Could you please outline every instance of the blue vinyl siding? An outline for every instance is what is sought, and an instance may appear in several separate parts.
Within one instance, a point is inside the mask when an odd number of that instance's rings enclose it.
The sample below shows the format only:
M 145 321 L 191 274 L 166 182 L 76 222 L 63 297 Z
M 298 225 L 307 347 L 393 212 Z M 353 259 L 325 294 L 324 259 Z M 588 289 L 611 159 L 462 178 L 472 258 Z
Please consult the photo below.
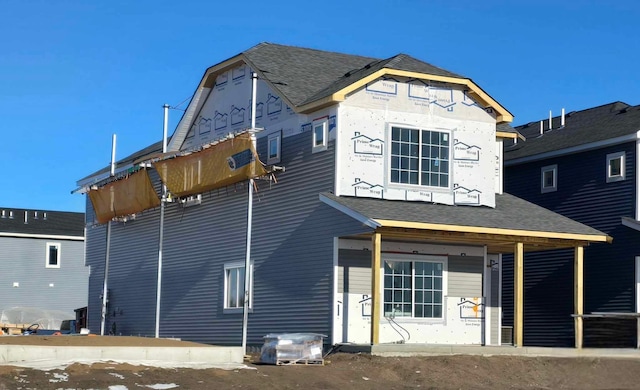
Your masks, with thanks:
M 249 315 L 248 344 L 258 346 L 263 343 L 263 336 L 269 333 L 292 332 L 313 332 L 331 335 L 333 291 L 333 237 L 360 233 L 366 230 L 361 224 L 319 201 L 318 193 L 333 190 L 334 164 L 333 141 L 326 152 L 311 153 L 311 132 L 305 132 L 282 139 L 282 160 L 278 165 L 286 167 L 286 172 L 276 173 L 277 181 L 256 180 L 257 190 L 254 194 L 251 258 L 254 264 L 253 308 Z M 224 264 L 245 261 L 247 210 L 247 181 L 203 194 L 202 205 L 185 208 L 173 203 L 166 206 L 160 336 L 223 345 L 240 345 L 242 336 L 242 312 L 228 313 L 223 310 L 224 282 Z M 155 301 L 159 219 L 159 208 L 141 213 L 135 221 L 114 225 L 109 273 L 110 311 L 118 333 L 152 335 L 155 327 Z M 88 234 L 89 246 L 88 257 L 95 266 L 91 281 L 90 318 L 91 326 L 99 330 L 100 314 L 100 295 L 104 273 L 104 257 L 105 227 L 99 225 Z M 258 149 L 261 156 L 266 156 L 266 137 L 258 140 Z
M 597 311 L 635 312 L 634 280 L 635 270 L 635 256 L 640 255 L 640 233 L 621 224 L 621 217 L 635 217 L 636 186 L 635 167 L 636 162 L 635 143 L 627 143 L 601 149 L 523 164 L 507 166 L 505 174 L 505 192 L 515 195 L 602 231 L 613 237 L 613 244 L 594 244 L 585 248 L 584 265 L 584 309 L 586 313 Z M 557 346 L 574 346 L 573 300 L 573 250 L 558 250 L 525 254 L 524 267 L 525 276 L 524 345 Z M 503 289 L 504 325 L 513 325 L 513 256 L 504 256 Z M 625 151 L 625 163 L 626 181 L 606 183 L 606 154 Z M 540 194 L 541 167 L 557 163 L 558 169 L 558 191 Z M 590 344 L 593 321 L 586 319 L 585 324 L 585 346 Z M 629 339 L 629 345 L 636 341 Z

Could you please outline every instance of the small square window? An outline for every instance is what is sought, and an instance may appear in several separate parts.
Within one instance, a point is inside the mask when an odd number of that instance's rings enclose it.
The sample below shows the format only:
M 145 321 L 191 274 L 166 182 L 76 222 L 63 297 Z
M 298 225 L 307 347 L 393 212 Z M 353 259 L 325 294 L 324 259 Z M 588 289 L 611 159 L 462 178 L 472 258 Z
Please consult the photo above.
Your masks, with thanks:
M 46 243 L 46 262 L 45 264 L 46 268 L 60 268 L 60 264 L 61 244 L 59 243 Z
M 245 289 L 245 263 L 236 263 L 226 264 L 224 268 L 224 309 L 243 309 L 244 305 Z M 253 267 L 250 268 L 249 301 L 249 307 L 252 307 L 252 286 L 253 282 L 252 273 Z
M 272 164 L 279 163 L 281 159 L 281 131 L 271 134 L 268 136 L 267 157 L 267 164 Z
M 618 153 L 607 154 L 607 182 L 620 181 L 625 179 L 625 152 L 618 152 Z
M 327 149 L 328 141 L 328 122 L 326 118 L 325 119 L 314 121 L 312 127 L 312 135 L 313 141 L 312 146 L 312 150 L 315 154 L 315 152 L 323 151 Z
M 544 193 L 557 191 L 557 165 L 553 165 L 551 166 L 546 166 L 541 169 L 541 193 Z

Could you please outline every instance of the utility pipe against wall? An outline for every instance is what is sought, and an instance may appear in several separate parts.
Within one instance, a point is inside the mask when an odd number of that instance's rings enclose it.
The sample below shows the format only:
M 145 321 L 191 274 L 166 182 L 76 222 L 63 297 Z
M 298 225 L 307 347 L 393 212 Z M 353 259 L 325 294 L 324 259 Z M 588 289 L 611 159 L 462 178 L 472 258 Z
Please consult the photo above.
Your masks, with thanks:
M 159 339 L 160 325 L 160 315 L 161 293 L 163 258 L 163 240 L 164 230 L 165 206 L 167 195 L 167 189 L 165 184 L 163 183 L 162 188 L 162 192 L 160 208 L 159 247 L 158 254 L 157 277 L 156 309 L 155 330 L 155 337 Z M 163 137 L 162 152 L 163 154 L 167 152 L 168 116 L 169 105 L 164 103 L 163 108 L 164 117 L 163 126 Z
M 111 225 L 111 220 L 107 224 L 106 241 L 105 262 L 103 284 L 101 318 L 101 335 L 105 336 L 105 327 L 107 311 L 108 291 L 108 277 L 110 253 Z M 110 175 L 112 178 L 115 174 L 116 143 L 116 134 L 112 134 L 112 148 L 110 170 Z M 44 217 L 46 220 L 46 213 Z
M 250 292 L 251 270 L 251 241 L 252 223 L 253 201 L 253 195 L 254 179 L 250 177 L 248 185 L 248 204 L 247 225 L 246 246 L 245 269 L 243 316 L 242 347 L 245 354 L 247 353 L 247 340 L 248 318 Z M 256 150 L 256 106 L 257 74 L 252 72 L 252 97 L 251 102 L 252 112 L 250 133 L 253 149 Z

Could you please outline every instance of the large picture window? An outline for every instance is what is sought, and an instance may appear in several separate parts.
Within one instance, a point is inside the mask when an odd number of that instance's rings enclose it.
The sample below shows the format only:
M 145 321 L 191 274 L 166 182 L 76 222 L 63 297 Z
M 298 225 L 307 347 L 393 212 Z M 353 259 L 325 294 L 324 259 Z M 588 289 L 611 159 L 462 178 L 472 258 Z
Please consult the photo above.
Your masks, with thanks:
M 430 318 L 439 319 L 443 318 L 444 278 L 444 262 L 436 261 L 406 261 L 386 260 L 384 264 L 384 317 L 399 317 Z
M 390 178 L 391 183 L 448 188 L 450 184 L 450 135 L 446 132 L 398 127 L 391 127 Z

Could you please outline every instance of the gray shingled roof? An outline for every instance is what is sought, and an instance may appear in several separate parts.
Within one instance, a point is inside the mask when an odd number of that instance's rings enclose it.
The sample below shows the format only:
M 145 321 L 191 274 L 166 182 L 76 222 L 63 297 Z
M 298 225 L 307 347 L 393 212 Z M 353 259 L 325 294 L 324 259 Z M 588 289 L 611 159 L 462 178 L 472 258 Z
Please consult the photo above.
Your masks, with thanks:
M 631 106 L 620 101 L 580 111 L 573 111 L 565 115 L 565 126 L 561 128 L 561 116 L 552 117 L 552 125 L 549 131 L 549 118 L 543 118 L 543 135 L 540 135 L 540 121 L 531 122 L 514 128 L 526 138 L 526 142 L 520 141 L 514 145 L 506 145 L 504 156 L 506 161 L 564 149 L 632 134 L 640 131 L 640 106 Z
M 322 195 L 370 219 L 376 219 L 463 226 L 492 228 L 541 232 L 568 233 L 572 234 L 606 236 L 606 234 L 597 230 L 539 206 L 509 194 L 496 194 L 496 207 L 451 206 L 424 202 L 399 201 L 352 197 L 343 196 L 339 197 L 329 193 L 322 193 Z
M 496 130 L 500 132 L 513 133 L 517 133 L 517 130 L 514 128 L 508 123 L 501 123 L 496 126 Z
M 260 71 L 264 77 L 276 87 L 282 95 L 296 106 L 300 106 L 324 98 L 361 79 L 383 68 L 387 68 L 460 78 L 464 77 L 416 59 L 405 54 L 400 54 L 384 60 L 368 57 L 267 43 L 261 43 L 242 53 L 254 68 Z
M 5 233 L 13 233 L 35 235 L 53 235 L 83 237 L 85 224 L 84 213 L 25 209 L 5 208 L 0 208 L 0 232 Z M 27 223 L 25 223 L 25 213 L 27 213 Z M 9 217 L 13 214 L 13 218 Z

